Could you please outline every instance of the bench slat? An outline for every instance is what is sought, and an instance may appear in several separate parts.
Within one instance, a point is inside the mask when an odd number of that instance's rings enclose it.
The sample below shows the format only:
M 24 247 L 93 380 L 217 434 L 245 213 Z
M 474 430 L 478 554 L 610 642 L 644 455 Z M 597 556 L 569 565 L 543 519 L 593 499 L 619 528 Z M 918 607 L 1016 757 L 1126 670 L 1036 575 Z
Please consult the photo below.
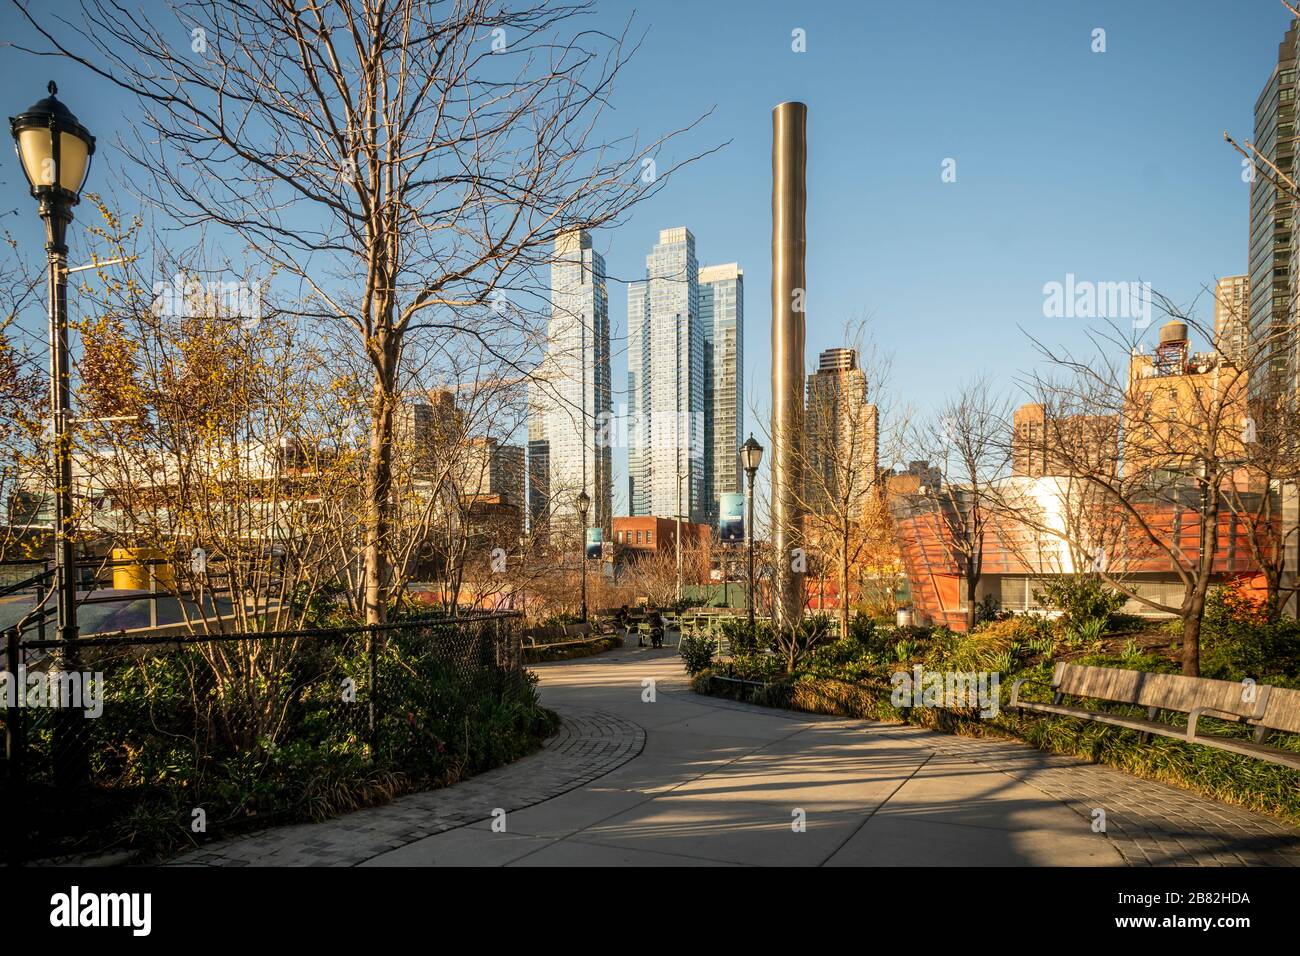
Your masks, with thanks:
M 1270 690 L 1264 713 L 1258 722 L 1261 726 L 1287 733 L 1300 733 L 1300 690 L 1272 686 Z
M 1240 682 L 1208 679 L 1095 666 L 1075 665 L 1062 662 L 1057 664 L 1052 681 L 1054 690 L 1070 695 L 1187 713 L 1197 708 L 1209 708 L 1234 717 L 1254 717 L 1260 700 L 1257 695 L 1255 700 L 1246 700 L 1245 687 Z

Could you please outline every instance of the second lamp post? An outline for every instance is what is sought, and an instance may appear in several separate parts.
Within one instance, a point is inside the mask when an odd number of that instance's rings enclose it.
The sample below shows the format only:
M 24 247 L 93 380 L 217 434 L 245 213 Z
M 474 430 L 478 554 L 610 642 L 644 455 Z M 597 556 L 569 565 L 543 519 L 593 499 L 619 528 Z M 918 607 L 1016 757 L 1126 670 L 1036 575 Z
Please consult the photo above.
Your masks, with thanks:
M 584 489 L 576 498 L 576 505 L 580 516 L 581 578 L 582 621 L 587 623 L 588 615 L 586 580 L 587 546 L 586 540 L 587 518 L 590 505 L 590 498 Z
M 755 616 L 754 601 L 755 591 L 754 568 L 754 493 L 753 489 L 756 473 L 760 465 L 764 448 L 756 442 L 751 434 L 742 446 L 740 453 L 742 466 L 746 474 L 747 480 L 748 513 L 746 519 L 746 527 L 748 547 L 747 561 L 748 565 L 748 608 L 749 626 L 751 635 L 755 634 Z

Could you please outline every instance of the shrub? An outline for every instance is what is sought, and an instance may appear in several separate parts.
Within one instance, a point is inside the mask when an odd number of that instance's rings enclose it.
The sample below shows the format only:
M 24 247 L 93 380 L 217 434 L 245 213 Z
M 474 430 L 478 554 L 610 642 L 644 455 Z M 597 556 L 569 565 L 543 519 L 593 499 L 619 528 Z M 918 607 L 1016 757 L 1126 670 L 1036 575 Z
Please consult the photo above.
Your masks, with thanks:
M 747 617 L 723 619 L 720 626 L 722 635 L 728 642 L 733 655 L 755 653 L 761 648 L 772 644 L 771 627 L 767 622 L 757 622 L 751 631 Z
M 683 636 L 679 643 L 679 652 L 688 675 L 692 677 L 710 668 L 712 664 L 716 645 L 713 640 L 707 637 Z
M 1034 592 L 1035 599 L 1044 606 L 1059 611 L 1066 631 L 1075 633 L 1085 621 L 1100 620 L 1104 629 L 1109 623 L 1111 618 L 1126 602 L 1126 597 L 1103 583 L 1100 577 L 1093 575 L 1065 575 L 1050 579 L 1043 584 L 1042 589 Z
M 758 653 L 734 657 L 727 661 L 720 662 L 712 671 L 715 675 L 741 680 L 765 683 L 777 680 L 785 674 L 784 661 L 775 656 Z
M 1212 590 L 1207 600 L 1202 636 L 1201 669 L 1203 676 L 1234 680 L 1250 677 L 1276 683 L 1294 682 L 1300 675 L 1300 623 L 1289 619 L 1270 620 L 1263 607 L 1248 596 L 1239 584 L 1233 583 Z
M 982 622 L 989 621 L 989 622 L 1006 620 L 1012 616 L 1012 612 L 1002 610 L 999 599 L 993 594 L 987 594 L 976 602 L 976 622 Z

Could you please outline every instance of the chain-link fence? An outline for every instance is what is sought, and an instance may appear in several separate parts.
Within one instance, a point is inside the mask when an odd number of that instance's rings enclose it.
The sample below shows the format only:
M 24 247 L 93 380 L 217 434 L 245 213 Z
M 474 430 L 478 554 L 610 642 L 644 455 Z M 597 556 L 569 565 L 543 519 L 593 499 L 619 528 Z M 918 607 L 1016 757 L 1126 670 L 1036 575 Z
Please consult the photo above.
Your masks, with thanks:
M 457 619 L 416 619 L 381 626 L 257 634 L 138 638 L 91 637 L 69 644 L 6 633 L 3 700 L 5 824 L 0 826 L 11 860 L 96 851 L 163 852 L 242 828 L 293 819 L 318 819 L 379 801 L 403 791 L 445 783 L 520 755 L 544 728 L 531 677 L 521 667 L 518 615 L 491 614 Z

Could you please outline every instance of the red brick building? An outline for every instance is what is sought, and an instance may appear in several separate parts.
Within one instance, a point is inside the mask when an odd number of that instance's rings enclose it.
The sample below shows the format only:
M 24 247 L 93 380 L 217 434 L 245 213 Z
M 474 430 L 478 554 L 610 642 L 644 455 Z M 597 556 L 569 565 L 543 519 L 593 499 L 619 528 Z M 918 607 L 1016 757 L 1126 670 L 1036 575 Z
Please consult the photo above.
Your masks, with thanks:
M 612 536 L 614 545 L 634 551 L 649 552 L 675 550 L 677 523 L 675 519 L 650 516 L 623 516 L 612 518 Z M 683 521 L 681 525 L 684 546 L 701 545 L 707 547 L 710 542 L 710 530 L 708 525 Z

